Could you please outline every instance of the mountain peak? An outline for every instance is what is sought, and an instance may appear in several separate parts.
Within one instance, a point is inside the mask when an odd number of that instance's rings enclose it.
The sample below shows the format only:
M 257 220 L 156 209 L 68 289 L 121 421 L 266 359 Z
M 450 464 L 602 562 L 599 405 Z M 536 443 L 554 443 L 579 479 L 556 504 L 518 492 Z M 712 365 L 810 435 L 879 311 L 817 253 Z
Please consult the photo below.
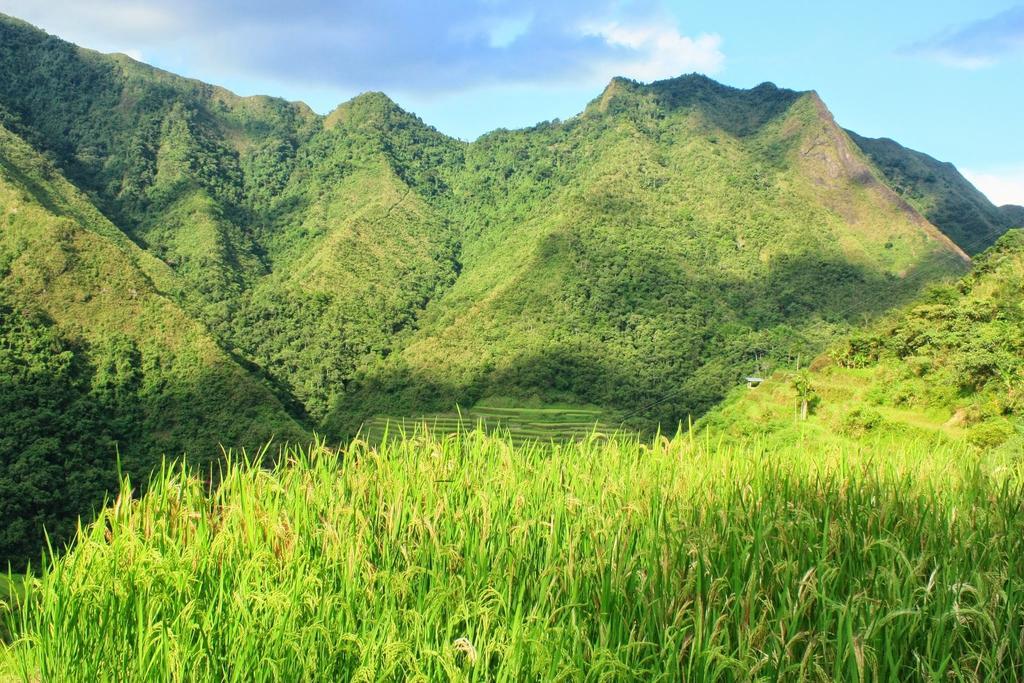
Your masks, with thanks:
M 649 83 L 645 83 L 622 77 L 613 78 L 600 96 L 591 102 L 585 110 L 584 115 L 618 114 L 656 108 L 666 112 L 681 110 L 697 110 L 720 129 L 740 137 L 752 134 L 768 121 L 787 110 L 798 100 L 809 93 L 780 88 L 769 81 L 750 89 L 737 88 L 725 85 L 703 74 L 692 73 Z
M 384 93 L 379 91 L 368 91 L 358 95 L 340 105 L 327 115 L 324 121 L 324 127 L 328 129 L 334 128 L 340 125 L 356 125 L 369 124 L 379 125 L 388 119 L 397 116 L 412 116 Z
M 669 78 L 657 80 L 646 83 L 621 76 L 613 77 L 603 91 L 602 96 L 618 93 L 628 90 L 643 92 L 661 93 L 702 91 L 716 93 L 720 95 L 741 95 L 751 93 L 767 94 L 774 93 L 781 95 L 798 96 L 805 93 L 785 88 L 781 88 L 772 82 L 766 81 L 748 89 L 726 85 L 702 73 L 693 72 Z

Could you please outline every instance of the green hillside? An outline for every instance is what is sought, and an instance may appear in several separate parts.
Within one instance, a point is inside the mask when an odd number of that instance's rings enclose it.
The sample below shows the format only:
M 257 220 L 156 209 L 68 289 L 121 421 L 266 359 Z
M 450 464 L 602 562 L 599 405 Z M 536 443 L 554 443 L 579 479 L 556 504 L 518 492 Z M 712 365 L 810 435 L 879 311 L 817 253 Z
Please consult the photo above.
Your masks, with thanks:
M 954 442 L 965 441 L 981 449 L 1019 458 L 1024 444 L 1024 231 L 1007 232 L 992 248 L 976 258 L 972 272 L 957 283 L 933 289 L 911 307 L 847 338 L 814 362 L 809 372 L 779 371 L 755 390 L 739 389 L 725 402 L 697 425 L 731 437 L 758 435 L 777 443 L 804 442 L 809 449 L 839 442 L 850 446 L 878 440 Z M 802 384 L 810 401 L 808 419 L 799 420 Z
M 221 344 L 254 363 L 297 398 L 312 417 L 321 418 L 363 357 L 387 354 L 396 345 L 395 334 L 409 326 L 424 303 L 454 279 L 458 237 L 431 202 L 447 192 L 449 168 L 460 163 L 463 145 L 436 132 L 380 94 L 363 95 L 320 118 L 303 105 L 265 97 L 240 98 L 222 89 L 175 76 L 116 55 L 102 55 L 70 45 L 14 20 L 0 20 L 0 118 L 50 157 L 123 232 L 177 273 L 182 285 L 175 298 L 214 332 Z
M 127 470 L 141 474 L 164 453 L 215 452 L 216 443 L 255 446 L 268 437 L 303 439 L 307 426 L 338 440 L 391 418 L 399 423 L 499 405 L 514 412 L 503 421 L 528 435 L 577 434 L 583 426 L 535 419 L 534 410 L 591 410 L 607 424 L 653 432 L 707 412 L 746 375 L 814 356 L 836 337 L 910 299 L 926 285 L 964 272 L 977 238 L 989 242 L 1013 220 L 1013 206 L 997 211 L 1001 224 L 953 168 L 919 193 L 919 178 L 933 162 L 899 148 L 890 155 L 915 159 L 898 178 L 877 146 L 840 129 L 817 94 L 763 86 L 735 90 L 696 74 L 645 85 L 617 78 L 578 116 L 521 130 L 498 130 L 468 144 L 439 133 L 380 93 L 365 93 L 321 117 L 302 104 L 266 97 L 244 97 L 117 56 L 81 49 L 12 18 L 0 17 L 0 183 L 3 361 L 11 370 L 7 417 L 19 425 L 5 445 L 10 481 L 28 482 L 14 445 L 44 441 L 37 462 L 92 462 L 100 473 L 80 481 L 53 468 L 11 499 L 50 500 L 16 512 L 29 525 L 8 535 L 23 540 L 43 522 L 63 525 L 109 487 L 115 443 Z M 33 416 L 63 415 L 56 434 Z
M 432 130 L 379 93 L 360 96 L 326 117 L 322 128 L 296 155 L 296 168 L 278 195 L 267 206 L 268 223 L 258 238 L 274 269 L 241 298 L 238 315 L 234 317 L 231 342 L 288 387 L 316 420 L 322 419 L 364 359 L 382 357 L 400 346 L 405 332 L 415 325 L 418 312 L 456 279 L 460 236 L 448 215 L 437 208 L 449 191 L 450 173 L 461 163 L 463 145 Z
M 912 295 L 925 282 L 963 269 L 957 247 L 890 190 L 886 176 L 851 142 L 816 95 L 765 86 L 740 91 L 694 75 L 645 86 L 618 78 L 578 117 L 518 131 L 497 131 L 469 145 L 447 138 L 378 93 L 363 94 L 322 118 L 303 105 L 263 97 L 245 98 L 130 61 L 81 49 L 13 20 L 0 21 L 0 116 L 81 188 L 112 223 L 177 276 L 172 298 L 213 333 L 220 345 L 261 370 L 329 435 L 351 434 L 371 415 L 419 416 L 490 398 L 575 404 L 638 413 L 635 424 L 648 428 L 702 413 L 753 367 L 817 352 L 835 333 Z M 666 385 L 680 396 L 663 402 Z
M 1010 205 L 1003 205 L 1001 210 L 1008 224 L 1012 227 L 1024 227 L 1024 206 Z
M 139 249 L 100 214 L 58 171 L 16 136 L 0 127 L 0 365 L 0 407 L 0 516 L 5 522 L 0 538 L 0 564 L 32 556 L 41 545 L 44 524 L 57 544 L 73 531 L 75 517 L 95 509 L 116 480 L 118 449 L 123 469 L 143 479 L 162 454 L 173 456 L 185 451 L 210 453 L 216 443 L 239 446 L 263 443 L 272 437 L 284 440 L 307 440 L 306 431 L 290 417 L 272 391 L 219 347 L 206 329 L 165 296 L 179 287 L 175 274 L 163 263 Z
M 706 410 L 755 365 L 813 353 L 851 321 L 884 310 L 931 280 L 964 270 L 966 258 L 954 244 L 893 193 L 836 123 L 816 95 L 763 86 L 749 91 L 731 89 L 697 75 L 645 86 L 619 78 L 580 117 L 520 131 L 498 131 L 472 143 L 453 185 L 452 221 L 462 229 L 461 271 L 452 288 L 428 305 L 409 341 L 388 359 L 363 367 L 328 426 L 341 433 L 372 413 L 415 416 L 494 397 L 604 406 L 632 414 L 638 426 L 674 425 Z
M 103 55 L 77 47 L 14 20 L 0 19 L 0 122 L 44 153 L 122 231 L 177 272 L 188 289 L 182 301 L 216 331 L 227 331 L 227 321 L 241 291 L 267 269 L 254 235 L 261 218 L 257 209 L 280 191 L 297 147 L 319 127 L 319 120 L 306 106 L 264 97 L 240 98 L 223 89 L 179 77 L 139 63 L 121 55 Z
M 971 254 L 979 253 L 994 243 L 1008 228 L 1021 226 L 1020 213 L 1013 213 L 1018 207 L 997 207 L 963 177 L 952 164 L 941 162 L 925 154 L 908 149 L 889 139 L 869 139 L 847 131 L 853 140 L 882 172 L 891 187 L 967 252 Z

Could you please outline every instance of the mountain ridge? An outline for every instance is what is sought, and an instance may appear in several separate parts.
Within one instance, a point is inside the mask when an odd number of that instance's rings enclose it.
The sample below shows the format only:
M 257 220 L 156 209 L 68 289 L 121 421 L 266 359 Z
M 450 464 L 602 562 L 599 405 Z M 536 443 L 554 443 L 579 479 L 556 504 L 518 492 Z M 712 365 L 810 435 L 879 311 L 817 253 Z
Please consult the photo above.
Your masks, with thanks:
M 995 205 L 962 176 L 953 164 L 939 161 L 924 153 L 911 150 L 888 138 L 869 139 L 850 131 L 846 132 L 883 173 L 895 191 L 953 239 L 973 253 L 982 251 L 993 243 L 1004 232 L 1013 225 L 1008 213 Z
M 159 454 L 185 449 L 215 454 L 218 439 L 237 443 L 277 433 L 295 440 L 314 427 L 335 440 L 358 433 L 365 421 L 388 415 L 411 417 L 479 402 L 584 405 L 632 416 L 628 426 L 645 432 L 672 427 L 715 406 L 745 374 L 817 354 L 832 339 L 914 297 L 926 284 L 963 273 L 978 237 L 988 240 L 998 228 L 948 216 L 946 232 L 935 227 L 912 189 L 927 181 L 926 168 L 909 165 L 895 186 L 890 161 L 914 155 L 888 146 L 885 158 L 838 126 L 821 97 L 768 84 L 739 89 L 693 74 L 647 84 L 616 77 L 578 116 L 515 130 L 498 129 L 468 143 L 443 134 L 380 92 L 361 93 L 322 117 L 303 104 L 264 96 L 245 97 L 125 58 L 84 50 L 26 25 L 0 18 L 0 131 L 0 166 L 11 180 L 0 247 L 1 299 L 15 366 L 57 347 L 74 362 L 52 369 L 82 411 L 93 395 L 116 401 L 107 421 L 90 417 L 105 442 L 85 448 L 84 435 L 67 435 L 83 451 L 123 443 L 128 461 L 151 464 Z M 10 391 L 51 397 L 62 392 L 37 372 Z M 928 197 L 970 186 L 952 172 Z M 45 444 L 30 420 L 19 426 L 26 442 Z M 40 459 L 56 460 L 58 453 L 40 445 Z M 37 232 L 23 218 L 29 210 L 39 217 Z
M 671 202 L 669 188 L 678 187 L 693 204 L 727 236 L 738 215 L 760 224 L 767 215 L 794 230 L 798 226 L 777 207 L 792 203 L 816 207 L 816 219 L 845 226 L 836 266 L 854 255 L 874 269 L 880 260 L 906 275 L 902 260 L 922 247 L 949 254 L 963 266 L 967 256 L 880 181 L 814 95 L 783 95 L 791 106 L 751 127 L 744 116 L 717 130 L 702 151 L 693 147 L 714 121 L 699 97 L 677 97 L 675 110 L 667 115 L 650 102 L 681 85 L 685 94 L 702 93 L 708 79 L 688 77 L 652 89 L 619 78 L 584 116 L 520 131 L 495 131 L 468 148 L 467 164 L 472 168 L 455 192 L 479 200 L 481 213 L 463 211 L 478 228 L 464 234 L 461 278 L 427 312 L 405 349 L 388 361 L 347 400 L 365 408 L 396 392 L 400 397 L 378 410 L 400 414 L 441 408 L 440 402 L 473 402 L 499 390 L 521 395 L 536 391 L 552 400 L 573 400 L 607 406 L 613 395 L 624 396 L 638 377 L 621 378 L 602 358 L 599 348 L 618 336 L 627 345 L 629 335 L 610 329 L 579 346 L 599 319 L 575 322 L 573 335 L 558 321 L 576 319 L 584 301 L 574 301 L 575 280 L 586 262 L 577 260 L 601 239 L 611 252 L 628 248 L 643 254 L 658 222 L 665 231 L 665 254 L 683 258 L 671 235 L 681 229 L 675 218 L 657 216 L 656 201 Z M 665 259 L 650 250 L 650 257 L 626 256 L 614 267 L 636 269 L 635 296 L 680 287 L 674 298 L 697 284 L 685 284 L 684 274 L 660 274 L 678 285 L 657 284 L 640 272 Z M 874 231 L 880 216 L 935 247 L 890 240 L 884 248 Z M 737 180 L 721 182 L 736 172 L 735 159 L 748 159 L 755 171 L 748 180 L 754 202 L 736 203 Z M 622 403 L 649 404 L 660 390 L 653 381 Z M 676 415 L 698 412 L 715 399 L 707 398 L 670 406 Z M 703 266 L 714 272 L 713 261 L 734 262 L 735 247 L 751 238 L 737 234 L 735 244 Z M 783 169 L 797 168 L 807 184 L 778 183 Z M 500 351 L 502 338 L 522 339 L 526 349 Z M 771 262 L 773 251 L 799 250 L 765 241 L 763 257 Z M 720 182 L 719 189 L 686 182 L 688 174 Z M 567 385 L 547 385 L 561 373 L 551 363 L 568 366 Z M 617 317 L 629 311 L 630 302 L 608 300 Z M 759 259 L 747 260 L 737 275 L 760 271 Z M 668 309 L 643 311 L 642 319 L 668 318 Z M 715 98 L 749 91 L 712 87 Z M 455 383 L 446 386 L 435 381 L 446 374 L 437 368 L 447 368 Z M 823 266 L 816 255 L 805 262 L 809 271 Z M 643 223 L 645 234 L 615 226 Z M 668 149 L 679 155 L 676 169 L 667 163 Z M 579 226 L 593 222 L 597 232 L 580 233 Z M 639 350 L 625 347 L 616 357 L 627 358 Z M 586 389 L 570 377 L 576 374 L 588 378 Z M 516 313 L 512 319 L 498 312 L 508 305 Z M 643 354 L 665 353 L 647 346 Z M 736 300 L 737 311 L 751 306 Z M 545 169 L 539 179 L 531 170 Z M 764 312 L 766 321 L 778 313 Z
M 800 96 L 815 98 L 827 109 L 815 90 L 799 91 L 779 87 L 767 81 L 748 89 L 722 84 L 702 74 L 692 73 L 645 83 L 621 76 L 612 77 L 600 95 L 590 102 L 575 118 L 606 108 L 614 97 L 624 91 L 652 93 L 664 106 L 671 109 L 705 101 L 709 98 L 727 96 L 744 100 L 774 101 L 776 109 L 753 108 L 764 119 L 776 115 Z M 402 117 L 414 119 L 450 142 L 465 145 L 469 144 L 440 132 L 403 108 L 382 91 L 365 91 L 337 105 L 331 112 L 324 115 L 317 114 L 303 101 L 289 101 L 267 95 L 240 96 L 223 87 L 208 84 L 194 78 L 183 77 L 136 60 L 120 53 L 106 54 L 74 46 L 78 50 L 103 58 L 115 57 L 118 62 L 130 64 L 133 68 L 178 85 L 187 84 L 224 102 L 286 105 L 297 110 L 308 119 L 318 121 L 323 128 L 332 129 L 349 110 L 364 108 L 368 102 L 376 101 L 378 110 L 390 110 Z M 873 141 L 850 131 L 846 131 L 863 150 L 870 142 L 899 145 L 886 137 Z M 12 17 L 7 17 L 10 21 L 31 32 L 62 43 L 60 39 Z M 902 151 L 921 157 L 955 171 L 955 167 L 947 162 L 938 162 L 925 154 L 900 147 Z M 879 159 L 864 150 L 872 160 L 886 171 Z M 479 136 L 484 137 L 498 131 L 492 131 Z M 992 229 L 996 233 L 1005 226 Z M 970 185 L 960 176 L 963 185 Z M 977 195 L 971 200 L 979 203 Z M 984 208 L 999 210 L 998 206 Z M 735 108 L 737 99 L 730 103 Z M 982 202 L 990 203 L 982 197 Z
M 57 548 L 74 532 L 74 520 L 89 513 L 116 484 L 119 471 L 130 475 L 143 485 L 162 455 L 192 452 L 196 465 L 215 460 L 216 444 L 245 446 L 277 437 L 283 442 L 309 440 L 307 429 L 293 417 L 269 384 L 223 349 L 205 327 L 174 302 L 181 283 L 168 266 L 137 246 L 115 227 L 46 160 L 0 124 L 0 365 L 5 369 L 0 384 L 0 513 L 6 524 L 0 536 L 0 562 L 21 566 L 42 547 L 44 528 Z
M 679 216 L 717 222 L 731 213 L 762 224 L 769 215 L 796 230 L 800 225 L 764 203 L 760 215 L 733 197 L 743 183 L 757 196 L 839 230 L 836 258 L 904 277 L 929 248 L 966 255 L 886 182 L 888 178 L 840 127 L 815 91 L 799 92 L 764 83 L 750 89 L 733 88 L 696 73 L 646 84 L 617 76 L 576 118 L 514 131 L 494 131 L 469 144 L 442 134 L 380 92 L 358 94 L 322 117 L 303 104 L 259 96 L 241 98 L 223 89 L 134 62 L 82 50 L 23 24 L 0 23 L 9 74 L 15 63 L 26 67 L 0 87 L 0 101 L 73 179 L 86 175 L 89 196 L 133 240 L 178 276 L 178 301 L 248 361 L 268 369 L 320 418 L 360 370 L 397 352 L 434 314 L 426 310 L 462 281 L 483 283 L 473 270 L 501 257 L 490 246 L 503 240 L 520 265 L 578 252 L 563 227 L 545 236 L 528 230 L 530 214 L 542 222 L 546 205 L 538 199 L 563 196 L 563 211 L 603 223 L 612 215 L 633 222 L 620 182 L 594 179 L 599 197 L 559 190 L 588 181 L 588 166 L 609 155 L 592 145 L 631 148 L 648 160 L 630 172 L 647 179 L 634 188 L 633 210 L 664 199 L 657 186 L 674 187 L 687 198 Z M 298 346 L 298 338 L 324 336 L 324 320 L 345 333 L 315 354 Z M 773 259 L 783 241 L 762 247 L 759 261 L 740 256 L 739 280 Z M 720 175 L 710 195 L 672 173 L 706 175 L 711 167 Z M 688 260 L 713 256 L 724 264 L 737 258 L 722 249 L 689 252 Z M 884 239 L 877 232 L 879 219 L 903 226 Z M 496 296 L 473 285 L 453 298 Z M 707 239 L 720 239 L 738 227 L 720 223 Z M 250 329 L 259 320 L 269 336 L 255 340 Z M 115 123 L 100 114 L 107 102 L 115 105 Z M 48 69 L 46 51 L 54 51 L 61 69 Z M 80 84 L 70 89 L 57 87 L 70 73 Z M 579 264 L 558 265 L 570 280 Z M 916 245 L 917 232 L 939 247 Z M 534 141 L 547 137 L 552 149 L 535 148 Z M 750 237 L 738 233 L 734 238 L 742 251 Z M 498 160 L 472 151 L 519 157 Z M 673 170 L 669 153 L 683 155 Z

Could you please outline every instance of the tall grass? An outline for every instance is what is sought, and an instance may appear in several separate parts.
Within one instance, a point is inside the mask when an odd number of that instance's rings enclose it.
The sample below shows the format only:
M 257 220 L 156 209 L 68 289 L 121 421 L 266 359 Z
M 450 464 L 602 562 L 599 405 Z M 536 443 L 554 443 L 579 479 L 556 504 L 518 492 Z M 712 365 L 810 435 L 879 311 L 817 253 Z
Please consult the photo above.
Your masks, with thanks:
M 79 536 L 73 549 L 26 584 L 27 595 L 8 614 L 14 639 L 4 655 L 15 678 L 46 681 L 647 680 L 1009 680 L 1024 678 L 1024 467 L 1019 463 L 988 464 L 967 451 L 889 444 L 862 451 L 807 452 L 661 438 L 651 443 L 621 441 L 513 448 L 501 437 L 472 432 L 442 437 L 418 434 L 372 447 L 357 441 L 338 453 L 322 446 L 288 450 L 275 468 L 266 471 L 240 457 L 227 460 L 216 487 L 174 465 L 156 474 L 145 498 L 135 500 L 126 481 L 119 497 Z

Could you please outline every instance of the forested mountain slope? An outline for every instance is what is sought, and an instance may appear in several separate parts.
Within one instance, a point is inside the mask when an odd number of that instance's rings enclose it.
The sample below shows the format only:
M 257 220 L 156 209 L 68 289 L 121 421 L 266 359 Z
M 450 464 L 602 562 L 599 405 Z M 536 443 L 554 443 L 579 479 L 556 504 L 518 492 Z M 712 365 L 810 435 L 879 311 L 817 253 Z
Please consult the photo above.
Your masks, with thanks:
M 0 121 L 41 151 L 122 230 L 181 275 L 193 310 L 215 329 L 224 325 L 241 290 L 267 270 L 255 237 L 261 218 L 260 209 L 284 187 L 297 147 L 319 128 L 319 118 L 305 106 L 265 97 L 240 98 L 223 89 L 179 77 L 136 62 L 123 55 L 103 55 L 77 47 L 14 20 L 0 20 Z
M 0 19 L 0 121 L 51 161 L 108 220 L 109 229 L 137 244 L 168 283 L 161 291 L 208 329 L 219 345 L 263 373 L 333 437 L 349 433 L 374 411 L 411 414 L 491 397 L 594 404 L 640 412 L 647 426 L 704 411 L 760 359 L 774 362 L 816 352 L 836 331 L 899 302 L 924 283 L 964 269 L 964 254 L 890 187 L 891 179 L 851 141 L 816 95 L 763 86 L 737 91 L 696 75 L 645 85 L 617 78 L 579 117 L 519 131 L 497 131 L 469 145 L 442 135 L 377 92 L 359 96 L 323 118 L 304 105 L 266 97 L 243 97 L 117 56 L 83 50 L 12 19 Z M 977 226 L 952 220 L 939 227 L 955 239 L 977 232 Z M 662 402 L 667 386 L 683 398 Z
M 0 538 L 0 565 L 9 559 L 24 560 L 41 546 L 43 524 L 57 544 L 69 534 L 77 515 L 89 513 L 116 482 L 117 461 L 142 484 L 161 454 L 193 453 L 197 463 L 216 456 L 216 444 L 250 446 L 272 439 L 303 441 L 309 438 L 269 388 L 224 352 L 207 330 L 165 295 L 178 287 L 174 273 L 162 262 L 138 248 L 102 216 L 50 163 L 10 132 L 0 126 L 0 396 L 0 517 L 4 522 Z
M 875 439 L 892 444 L 931 438 L 937 441 L 965 439 L 985 450 L 997 449 L 1015 458 L 1024 450 L 1024 231 L 1014 229 L 976 259 L 972 271 L 956 283 L 934 288 L 912 305 L 833 345 L 828 353 L 816 359 L 810 371 L 781 370 L 753 391 L 742 387 L 704 419 L 699 426 L 734 437 L 755 434 L 784 443 L 803 440 L 811 447 L 839 443 L 866 443 Z M 808 419 L 798 419 L 802 398 L 809 400 Z
M 472 144 L 454 186 L 456 215 L 462 223 L 462 271 L 451 290 L 429 305 L 418 329 L 401 352 L 365 369 L 338 412 L 341 419 L 364 410 L 411 414 L 495 396 L 609 406 L 630 412 L 656 402 L 644 416 L 670 424 L 707 409 L 760 358 L 775 361 L 813 352 L 836 330 L 909 295 L 927 280 L 965 269 L 966 255 L 884 184 L 878 172 L 836 124 L 816 94 L 786 91 L 767 84 L 750 91 L 731 89 L 698 75 L 645 85 L 617 78 L 580 118 L 521 131 L 497 131 Z
M 1012 227 L 1024 227 L 1024 206 L 1012 205 L 1005 205 L 1000 208 L 1008 225 Z
M 997 207 L 960 174 L 952 164 L 941 162 L 925 154 L 908 149 L 889 139 L 869 139 L 847 130 L 854 141 L 882 172 L 890 186 L 966 251 L 971 254 L 978 253 L 990 246 L 1009 228 L 1021 226 L 1022 207 Z
M 439 207 L 450 198 L 451 175 L 461 165 L 464 145 L 431 129 L 380 93 L 368 93 L 348 102 L 326 118 L 322 128 L 297 152 L 294 170 L 281 191 L 268 206 L 266 228 L 258 237 L 274 269 L 245 294 L 233 324 L 232 342 L 292 389 L 314 418 L 321 419 L 364 359 L 385 355 L 400 346 L 404 333 L 414 326 L 419 310 L 454 281 L 458 267 L 460 233 L 453 217 Z
M 386 354 L 395 346 L 394 335 L 409 325 L 424 302 L 453 280 L 458 237 L 431 203 L 446 192 L 451 168 L 460 164 L 463 144 L 434 131 L 379 93 L 360 96 L 327 117 L 317 117 L 306 106 L 263 97 L 240 98 L 220 88 L 177 77 L 117 55 L 102 55 L 81 49 L 13 20 L 0 21 L 0 114 L 78 184 L 119 228 L 181 276 L 180 302 L 214 331 L 221 343 L 259 365 L 298 398 L 310 414 L 319 419 L 364 356 Z

